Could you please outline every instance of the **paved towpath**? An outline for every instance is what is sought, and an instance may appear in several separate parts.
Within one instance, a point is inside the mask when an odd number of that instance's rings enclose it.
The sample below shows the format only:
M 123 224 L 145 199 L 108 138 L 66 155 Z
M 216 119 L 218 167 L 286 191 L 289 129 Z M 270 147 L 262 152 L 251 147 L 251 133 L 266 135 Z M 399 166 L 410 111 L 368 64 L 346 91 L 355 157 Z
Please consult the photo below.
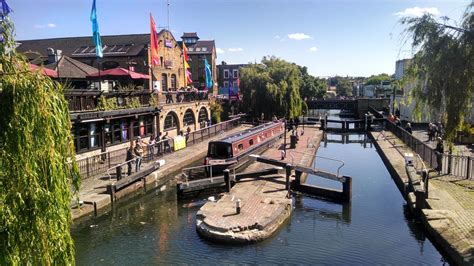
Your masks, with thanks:
M 208 202 L 197 212 L 197 230 L 204 237 L 214 240 L 231 243 L 243 243 L 263 240 L 276 231 L 290 216 L 292 209 L 292 202 L 285 187 L 285 175 L 270 175 L 260 179 L 245 179 L 240 181 L 232 188 L 231 192 L 226 194 L 216 202 Z M 306 128 L 304 135 L 300 139 L 295 150 L 304 153 L 293 153 L 293 157 L 288 155 L 284 161 L 289 163 L 293 162 L 309 166 L 322 138 L 322 131 L 316 128 Z M 282 140 L 262 154 L 264 156 L 281 160 Z M 270 165 L 254 162 L 244 171 L 254 171 L 271 167 Z M 236 213 L 236 200 L 241 199 L 241 213 Z M 287 139 L 287 149 L 289 146 L 289 133 Z M 289 155 L 291 150 L 287 150 Z
M 437 243 L 454 259 L 457 264 L 474 265 L 474 180 L 468 180 L 447 175 L 438 175 L 434 172 L 430 172 L 429 189 L 429 196 L 426 201 L 429 208 L 423 210 L 423 219 L 426 227 Z M 404 161 L 402 154 L 406 152 L 414 153 L 400 140 L 390 132 L 385 132 L 386 138 L 381 137 L 378 132 L 372 132 L 375 138 L 380 137 L 377 141 L 383 152 L 389 159 L 391 164 L 400 175 L 406 175 Z M 391 144 L 396 143 L 396 148 Z
M 165 165 L 153 173 L 156 180 L 167 178 L 173 173 L 179 170 L 197 160 L 204 157 L 207 153 L 208 141 L 221 138 L 228 135 L 233 134 L 250 127 L 247 125 L 242 125 L 231 130 L 224 132 L 209 139 L 186 148 L 175 152 L 166 154 L 159 158 L 165 160 Z M 79 200 L 87 202 L 95 202 L 98 210 L 111 205 L 111 197 L 109 193 L 107 193 L 107 185 L 116 180 L 115 178 L 109 179 L 108 175 L 105 172 L 102 177 L 92 178 L 82 180 L 79 195 Z M 73 208 L 72 211 L 72 218 L 74 219 L 93 214 L 94 210 L 92 205 L 82 205 L 81 209 Z M 146 164 L 142 164 L 141 168 L 144 169 L 153 164 L 151 162 Z M 137 190 L 132 187 L 126 190 L 126 192 L 130 192 Z M 125 173 L 127 166 L 124 166 Z M 133 164 L 133 171 L 135 167 Z

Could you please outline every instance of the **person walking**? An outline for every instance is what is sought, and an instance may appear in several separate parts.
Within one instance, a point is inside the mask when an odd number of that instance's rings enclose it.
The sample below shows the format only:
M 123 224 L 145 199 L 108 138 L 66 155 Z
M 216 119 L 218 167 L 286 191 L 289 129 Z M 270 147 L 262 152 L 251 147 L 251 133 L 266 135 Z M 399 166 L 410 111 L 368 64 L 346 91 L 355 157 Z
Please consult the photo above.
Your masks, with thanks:
M 127 172 L 128 176 L 130 176 L 132 172 L 132 164 L 133 160 L 135 157 L 134 152 L 134 148 L 133 141 L 130 141 L 130 145 L 127 150 L 126 157 L 126 161 L 128 166 L 128 170 Z
M 435 150 L 437 165 L 436 170 L 438 171 L 438 175 L 441 173 L 442 169 L 442 161 L 443 157 L 444 149 L 443 141 L 441 137 L 438 137 L 437 139 L 438 141 Z
M 154 158 L 154 150 L 156 142 L 155 136 L 153 135 L 151 135 L 148 146 L 148 157 L 152 159 Z
M 431 142 L 433 139 L 433 124 L 430 122 L 428 125 L 428 142 Z
M 141 139 L 140 137 L 137 138 L 135 146 L 134 151 L 136 158 L 136 166 L 135 168 L 137 173 L 139 171 L 141 166 L 143 153 L 143 149 Z

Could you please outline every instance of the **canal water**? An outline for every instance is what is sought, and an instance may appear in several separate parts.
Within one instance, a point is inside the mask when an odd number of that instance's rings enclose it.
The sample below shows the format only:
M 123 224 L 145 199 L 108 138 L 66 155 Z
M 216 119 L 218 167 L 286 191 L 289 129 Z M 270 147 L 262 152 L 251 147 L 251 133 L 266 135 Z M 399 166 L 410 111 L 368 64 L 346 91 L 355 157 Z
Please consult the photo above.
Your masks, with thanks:
M 98 218 L 75 225 L 72 232 L 76 247 L 76 259 L 78 265 L 100 265 L 207 264 L 327 264 L 337 265 L 360 264 L 388 264 L 395 265 L 420 264 L 437 265 L 445 263 L 445 259 L 425 236 L 419 225 L 407 214 L 405 202 L 375 149 L 365 135 L 341 135 L 329 134 L 319 149 L 317 156 L 336 158 L 344 161 L 345 165 L 340 170 L 342 174 L 351 176 L 353 180 L 352 203 L 338 204 L 306 196 L 298 196 L 294 198 L 295 207 L 291 219 L 271 238 L 259 243 L 239 246 L 216 244 L 201 239 L 197 234 L 195 228 L 195 215 L 203 201 L 177 201 L 175 192 L 171 183 L 165 188 L 149 192 L 134 199 L 120 202 L 111 212 Z M 340 163 L 317 157 L 315 163 L 317 167 L 336 171 Z M 329 187 L 340 188 L 340 184 L 330 182 L 310 176 L 306 182 Z

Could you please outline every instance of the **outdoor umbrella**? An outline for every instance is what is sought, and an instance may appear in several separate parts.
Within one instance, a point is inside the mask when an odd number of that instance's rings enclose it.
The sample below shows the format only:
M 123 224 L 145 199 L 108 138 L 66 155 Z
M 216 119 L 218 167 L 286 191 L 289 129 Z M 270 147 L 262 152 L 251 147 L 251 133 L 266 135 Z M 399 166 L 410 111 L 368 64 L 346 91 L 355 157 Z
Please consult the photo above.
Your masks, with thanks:
M 121 77 L 126 78 L 128 77 L 132 79 L 149 79 L 149 75 L 139 73 L 122 68 L 119 67 L 117 68 L 105 70 L 87 75 L 87 78 L 109 77 L 113 77 L 117 78 Z
M 57 78 L 58 76 L 58 75 L 57 71 L 42 67 L 42 68 L 33 64 L 29 63 L 29 67 L 31 71 L 39 71 L 37 70 L 41 69 L 43 74 L 46 75 L 50 77 Z

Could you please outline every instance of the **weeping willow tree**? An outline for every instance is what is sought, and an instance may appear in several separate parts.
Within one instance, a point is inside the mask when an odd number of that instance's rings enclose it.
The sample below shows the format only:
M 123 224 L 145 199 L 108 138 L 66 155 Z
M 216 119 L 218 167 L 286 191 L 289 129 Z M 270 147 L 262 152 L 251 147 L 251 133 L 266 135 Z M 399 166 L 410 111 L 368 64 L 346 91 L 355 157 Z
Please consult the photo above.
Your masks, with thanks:
M 264 57 L 261 64 L 252 64 L 241 69 L 240 89 L 243 96 L 243 100 L 242 111 L 249 114 L 253 117 L 260 118 L 263 112 L 265 119 L 270 119 L 274 115 L 281 117 L 295 118 L 301 115 L 303 104 L 300 94 L 300 88 L 302 84 L 302 75 L 297 65 L 272 56 L 273 57 Z
M 427 14 L 421 17 L 402 19 L 401 23 L 407 26 L 406 32 L 411 39 L 411 45 L 416 52 L 409 68 L 406 82 L 415 85 L 410 95 L 415 101 L 415 115 L 420 116 L 425 107 L 432 111 L 440 111 L 442 121 L 445 126 L 445 137 L 449 142 L 453 141 L 457 130 L 461 127 L 466 113 L 470 111 L 474 89 L 474 72 L 473 68 L 474 60 L 474 25 L 473 2 L 466 9 L 461 26 L 451 26 L 447 17 L 439 20 L 432 16 Z
M 69 206 L 73 188 L 77 191 L 79 184 L 79 175 L 75 160 L 67 102 L 64 98 L 61 85 L 41 73 L 43 71 L 31 72 L 25 59 L 14 51 L 13 24 L 8 17 L 2 16 L 1 24 L 3 40 L 0 44 L 0 202 L 0 265 L 49 265 L 53 264 L 66 265 L 74 264 L 74 245 L 70 233 L 71 216 Z

